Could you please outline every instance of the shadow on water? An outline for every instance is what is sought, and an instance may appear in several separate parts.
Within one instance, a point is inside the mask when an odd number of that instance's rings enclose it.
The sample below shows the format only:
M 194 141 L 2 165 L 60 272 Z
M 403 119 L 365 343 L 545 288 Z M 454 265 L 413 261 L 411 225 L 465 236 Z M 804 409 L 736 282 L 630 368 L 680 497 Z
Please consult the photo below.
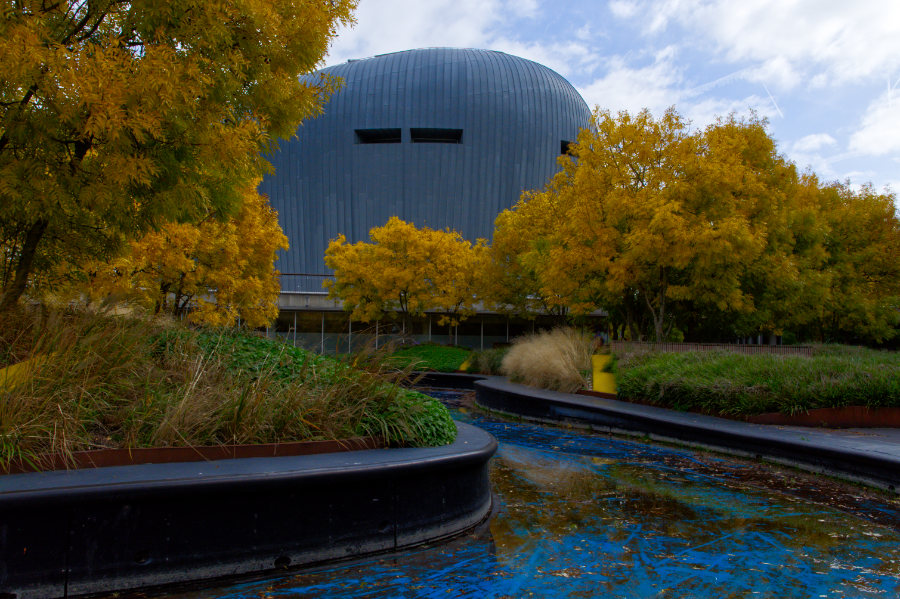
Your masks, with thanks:
M 500 420 L 474 413 L 459 403 L 459 394 L 433 392 L 455 408 L 455 417 L 485 428 L 500 440 L 500 448 L 492 463 L 491 479 L 500 506 L 493 518 L 478 531 L 449 542 L 273 578 L 179 595 L 179 599 L 258 597 L 561 597 L 900 597 L 900 511 L 889 499 L 864 497 L 865 492 L 815 478 L 778 473 L 756 464 L 737 462 L 681 450 L 569 430 Z M 854 496 L 853 512 L 821 502 L 822 496 Z

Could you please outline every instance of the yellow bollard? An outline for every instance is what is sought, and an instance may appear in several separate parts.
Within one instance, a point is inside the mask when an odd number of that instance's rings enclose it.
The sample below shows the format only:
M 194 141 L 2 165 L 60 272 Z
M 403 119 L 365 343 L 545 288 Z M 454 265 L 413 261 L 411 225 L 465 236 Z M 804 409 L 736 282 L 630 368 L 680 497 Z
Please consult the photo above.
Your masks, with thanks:
M 592 390 L 594 391 L 612 394 L 616 394 L 615 375 L 609 372 L 604 372 L 604 367 L 611 361 L 612 356 L 608 354 L 592 355 Z

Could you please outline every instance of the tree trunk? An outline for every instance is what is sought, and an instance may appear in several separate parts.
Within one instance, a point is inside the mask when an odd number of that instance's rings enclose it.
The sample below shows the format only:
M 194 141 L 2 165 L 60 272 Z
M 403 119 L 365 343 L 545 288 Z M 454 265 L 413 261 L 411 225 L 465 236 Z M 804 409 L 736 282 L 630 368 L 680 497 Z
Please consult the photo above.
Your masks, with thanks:
M 15 306 L 26 288 L 28 279 L 32 271 L 34 258 L 39 244 L 49 224 L 45 219 L 39 219 L 28 228 L 16 268 L 15 277 L 11 285 L 4 290 L 0 302 L 0 312 L 9 310 Z

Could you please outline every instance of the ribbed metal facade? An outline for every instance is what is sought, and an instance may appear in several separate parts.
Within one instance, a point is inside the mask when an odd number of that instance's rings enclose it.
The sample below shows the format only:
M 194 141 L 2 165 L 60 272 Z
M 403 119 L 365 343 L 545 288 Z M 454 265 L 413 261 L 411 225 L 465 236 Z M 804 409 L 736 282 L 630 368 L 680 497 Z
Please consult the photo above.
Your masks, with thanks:
M 561 142 L 575 140 L 580 129 L 589 125 L 590 111 L 578 92 L 561 76 L 540 64 L 496 51 L 436 48 L 399 52 L 341 64 L 322 71 L 345 80 L 343 88 L 329 100 L 323 116 L 303 123 L 294 139 L 282 143 L 279 151 L 269 158 L 277 171 L 264 179 L 260 190 L 269 196 L 291 245 L 276 265 L 283 273 L 326 273 L 323 258 L 329 240 L 342 233 L 351 241 L 366 239 L 369 229 L 397 216 L 418 226 L 455 229 L 470 239 L 490 237 L 496 215 L 516 202 L 523 190 L 541 188 L 558 168 Z M 419 139 L 435 138 L 445 143 L 414 143 L 411 133 L 414 129 Z M 299 290 L 285 278 L 284 290 Z

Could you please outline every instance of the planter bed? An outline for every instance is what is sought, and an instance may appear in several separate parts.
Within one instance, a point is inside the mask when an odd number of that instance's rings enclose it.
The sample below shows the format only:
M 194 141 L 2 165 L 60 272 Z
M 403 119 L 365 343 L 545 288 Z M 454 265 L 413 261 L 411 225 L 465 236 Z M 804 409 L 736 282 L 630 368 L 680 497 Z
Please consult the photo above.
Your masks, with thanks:
M 247 458 L 296 456 L 382 448 L 386 447 L 383 440 L 373 437 L 359 437 L 350 439 L 258 444 L 120 449 L 107 449 L 73 452 L 71 462 L 59 456 L 44 456 L 35 465 L 20 460 L 10 464 L 6 471 L 0 474 L 15 474 L 28 472 L 150 464 L 157 464 Z
M 481 522 L 491 511 L 491 496 L 487 464 L 497 445 L 492 436 L 475 427 L 459 423 L 457 442 L 443 447 L 383 449 L 309 455 L 124 466 L 16 474 L 0 476 L 0 597 L 16 598 L 78 596 L 269 571 L 391 550 L 460 533 Z
M 776 412 L 744 416 L 712 415 L 716 417 L 759 424 L 839 428 L 869 428 L 900 427 L 900 408 L 893 407 L 871 408 L 864 406 L 844 406 L 831 408 L 819 408 L 792 415 Z M 632 404 L 652 406 L 665 409 L 669 408 L 646 402 L 621 399 L 615 394 L 580 389 L 576 394 L 605 399 L 610 399 Z M 691 410 L 685 413 L 705 413 Z

